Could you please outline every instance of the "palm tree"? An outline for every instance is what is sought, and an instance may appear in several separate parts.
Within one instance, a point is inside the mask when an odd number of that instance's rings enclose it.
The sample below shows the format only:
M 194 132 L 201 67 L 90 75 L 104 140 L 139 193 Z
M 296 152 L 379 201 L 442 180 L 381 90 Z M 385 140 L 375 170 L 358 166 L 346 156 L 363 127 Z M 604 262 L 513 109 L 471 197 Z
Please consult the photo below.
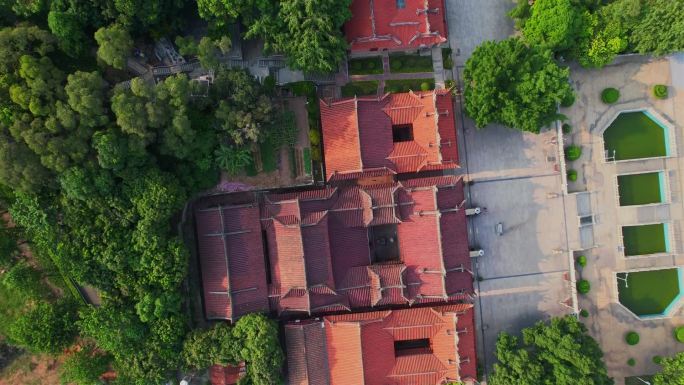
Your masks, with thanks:
M 216 162 L 221 169 L 227 171 L 230 175 L 234 175 L 239 172 L 246 166 L 252 162 L 252 153 L 248 148 L 242 147 L 237 147 L 222 145 L 214 153 Z

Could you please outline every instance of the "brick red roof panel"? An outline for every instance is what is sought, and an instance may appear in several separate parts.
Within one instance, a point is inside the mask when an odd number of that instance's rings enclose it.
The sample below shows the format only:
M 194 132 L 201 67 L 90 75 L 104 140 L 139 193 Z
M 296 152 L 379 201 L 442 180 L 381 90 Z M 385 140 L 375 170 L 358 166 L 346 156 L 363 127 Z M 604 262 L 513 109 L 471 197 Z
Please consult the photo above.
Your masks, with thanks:
M 418 14 L 417 10 L 424 9 L 426 4 L 424 0 L 406 0 L 404 9 L 398 8 L 396 0 L 354 0 L 351 5 L 352 17 L 344 26 L 345 34 L 351 46 L 351 51 L 365 51 L 385 49 L 402 49 L 417 48 L 423 46 L 430 46 L 446 41 L 447 31 L 444 15 L 444 7 L 441 0 L 429 0 L 427 4 L 429 9 L 435 10 L 436 14 L 424 13 Z M 373 24 L 375 25 L 375 35 L 373 35 Z M 372 22 L 373 15 L 376 19 Z
M 325 151 L 325 157 L 327 180 L 336 172 L 353 171 L 360 171 L 363 167 L 361 161 L 361 153 L 356 105 L 356 101 L 352 99 L 334 103 L 329 105 L 322 101 L 320 102 L 321 120 L 323 132 L 322 138 Z

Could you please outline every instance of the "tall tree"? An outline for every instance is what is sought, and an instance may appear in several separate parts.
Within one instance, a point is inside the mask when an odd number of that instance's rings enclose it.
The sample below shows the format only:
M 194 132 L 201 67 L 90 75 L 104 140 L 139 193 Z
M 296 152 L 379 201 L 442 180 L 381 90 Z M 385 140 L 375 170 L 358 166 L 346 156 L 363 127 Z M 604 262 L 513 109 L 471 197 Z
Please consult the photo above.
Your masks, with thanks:
M 511 336 L 504 332 L 499 336 L 496 347 L 497 362 L 490 379 L 492 385 L 528 384 L 543 385 L 574 385 L 578 384 L 597 385 L 613 385 L 613 380 L 607 376 L 607 370 L 602 360 L 603 354 L 595 340 L 587 334 L 586 327 L 575 318 L 570 316 L 562 318 L 554 318 L 548 323 L 541 321 L 529 328 L 523 329 L 523 340 L 521 345 L 516 337 Z
M 556 110 L 558 102 L 572 95 L 573 91 L 568 83 L 569 70 L 560 68 L 554 61 L 551 52 L 527 46 L 519 39 L 512 38 L 502 41 L 489 41 L 479 46 L 467 62 L 464 72 L 465 92 L 465 108 L 468 115 L 475 120 L 478 127 L 483 127 L 491 123 L 498 123 L 514 128 L 535 133 L 558 118 Z
M 77 329 L 75 324 L 76 318 L 75 308 L 73 303 L 66 301 L 61 301 L 55 304 L 44 302 L 40 302 L 34 307 L 23 314 L 11 325 L 9 335 L 11 340 L 35 352 L 56 353 L 63 349 L 72 343 L 77 334 Z
M 522 31 L 526 41 L 535 46 L 548 49 L 561 54 L 572 50 L 577 41 L 585 38 L 589 33 L 588 26 L 590 22 L 590 13 L 582 7 L 574 4 L 572 0 L 536 0 L 531 9 L 531 14 L 529 18 L 524 24 Z
M 105 63 L 117 69 L 124 69 L 126 66 L 126 60 L 133 47 L 133 42 L 129 33 L 121 24 L 114 24 L 108 27 L 102 27 L 95 32 L 95 39 L 99 45 L 97 52 L 98 57 Z

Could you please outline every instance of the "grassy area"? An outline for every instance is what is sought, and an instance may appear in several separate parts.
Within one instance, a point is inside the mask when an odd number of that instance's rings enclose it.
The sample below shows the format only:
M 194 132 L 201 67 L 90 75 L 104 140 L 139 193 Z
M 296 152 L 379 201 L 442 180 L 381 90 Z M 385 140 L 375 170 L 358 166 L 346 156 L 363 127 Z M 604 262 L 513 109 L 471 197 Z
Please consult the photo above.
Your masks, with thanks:
M 429 72 L 433 72 L 434 70 L 431 56 L 410 55 L 404 54 L 393 54 L 389 56 L 390 72 L 395 73 L 410 73 Z
M 348 97 L 368 95 L 376 95 L 377 93 L 379 82 L 377 81 L 360 81 L 356 82 L 352 82 L 348 83 L 341 88 L 341 92 L 343 97 Z
M 435 83 L 434 78 L 425 78 L 421 79 L 417 79 L 395 80 L 387 80 L 385 83 L 385 92 L 395 93 L 406 92 L 410 90 L 417 91 L 421 91 L 423 82 L 427 84 L 429 90 L 433 90 L 435 87 Z
M 375 56 L 373 57 L 355 58 L 348 60 L 348 67 L 350 75 L 383 74 L 383 69 L 382 58 L 379 56 Z
M 625 175 L 618 176 L 618 186 L 620 201 L 620 206 L 639 205 L 663 202 L 660 181 L 661 175 L 658 171 L 654 173 L 649 173 Z
M 659 270 L 643 271 L 617 274 L 618 280 L 619 301 L 637 315 L 651 315 L 662 314 L 679 293 L 679 274 L 678 269 L 665 269 Z
M 624 251 L 626 256 L 648 255 L 651 254 L 663 253 L 667 251 L 666 238 L 666 229 L 664 224 L 651 224 L 649 225 L 623 226 L 622 231 L 624 246 Z
M 615 160 L 621 160 L 655 157 L 661 157 L 667 155 L 665 131 L 661 126 L 642 112 L 621 113 L 606 130 L 603 135 L 605 148 L 609 157 L 615 155 Z

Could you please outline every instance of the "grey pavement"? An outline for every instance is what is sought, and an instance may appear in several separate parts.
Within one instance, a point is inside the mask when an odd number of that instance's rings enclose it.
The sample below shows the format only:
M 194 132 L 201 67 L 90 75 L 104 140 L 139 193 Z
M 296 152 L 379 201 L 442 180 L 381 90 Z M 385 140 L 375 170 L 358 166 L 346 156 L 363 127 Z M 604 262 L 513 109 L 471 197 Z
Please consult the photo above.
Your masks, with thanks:
M 516 4 L 511 0 L 446 0 L 446 5 L 450 45 L 453 50 L 453 58 L 456 66 L 463 65 L 476 47 L 485 40 L 501 40 L 506 38 L 514 32 L 514 24 L 506 14 Z

